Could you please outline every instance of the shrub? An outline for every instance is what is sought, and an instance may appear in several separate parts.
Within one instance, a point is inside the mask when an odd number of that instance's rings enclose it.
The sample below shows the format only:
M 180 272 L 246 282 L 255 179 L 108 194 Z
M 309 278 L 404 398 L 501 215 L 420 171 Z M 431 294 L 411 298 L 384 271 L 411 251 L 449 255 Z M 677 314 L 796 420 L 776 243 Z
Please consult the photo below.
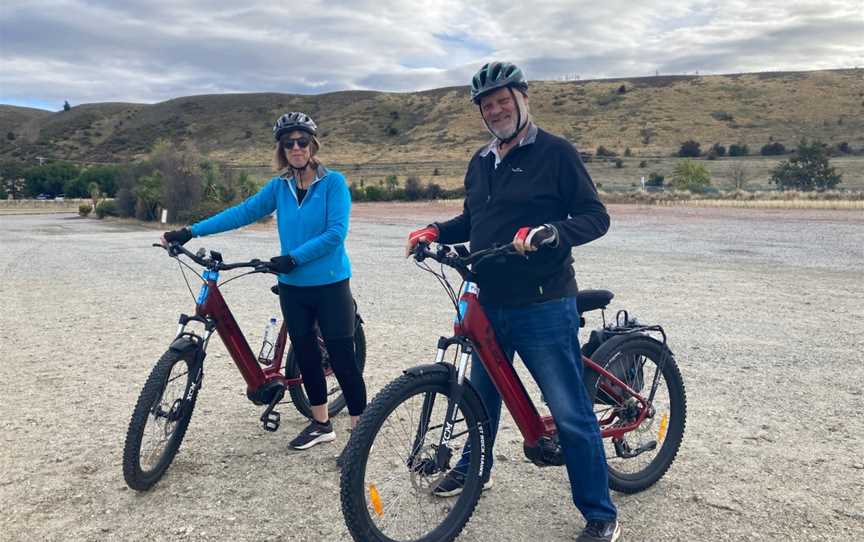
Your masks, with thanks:
M 729 156 L 745 156 L 749 154 L 749 147 L 745 144 L 732 144 L 729 148 Z
M 852 150 L 848 143 L 849 142 L 840 142 L 842 143 L 838 144 L 837 149 L 840 153 L 847 154 L 853 153 L 852 152 Z
M 626 157 L 630 157 L 632 156 L 632 152 L 630 148 L 628 147 L 626 147 L 624 152 L 624 156 Z
M 91 212 L 93 207 L 89 204 L 80 204 L 78 208 L 78 212 L 79 216 L 83 217 L 87 217 Z
M 619 86 L 617 90 L 618 94 L 625 94 L 627 91 L 627 89 L 625 85 L 623 84 Z
M 352 182 L 349 187 L 349 191 L 351 196 L 352 201 L 356 202 L 365 201 L 366 197 L 365 191 L 362 186 L 358 186 L 357 182 Z
M 198 222 L 215 214 L 225 209 L 228 205 L 214 200 L 203 200 L 196 207 L 178 212 L 174 216 L 170 216 L 169 219 L 172 222 L 187 224 Z
M 66 101 L 64 101 L 63 110 L 65 111 L 69 111 L 71 108 L 70 104 L 69 104 L 68 100 Z
M 657 133 L 651 128 L 646 126 L 640 129 L 640 133 L 641 139 L 643 144 L 646 145 L 650 144 L 652 137 Z
M 445 196 L 445 192 L 441 186 L 437 183 L 429 182 L 426 188 L 425 195 L 426 199 L 434 200 L 435 199 L 441 199 Z
M 11 141 L 15 139 L 16 136 L 15 136 L 14 132 L 10 131 L 8 132 L 7 133 L 7 139 Z
M 727 152 L 726 147 L 718 143 L 716 143 L 712 146 L 711 151 L 713 152 L 718 156 L 720 157 L 725 156 L 726 152 Z
M 726 122 L 730 122 L 734 120 L 734 116 L 730 113 L 723 111 L 718 112 L 712 112 L 711 115 L 715 120 Z
M 700 143 L 696 141 L 691 139 L 682 143 L 679 149 L 678 154 L 679 157 L 696 157 L 700 156 L 701 152 L 700 147 Z
M 768 144 L 764 145 L 761 149 L 760 154 L 764 156 L 781 155 L 786 154 L 786 147 L 781 143 L 775 142 Z
M 784 190 L 790 189 L 806 191 L 831 189 L 841 182 L 842 176 L 836 172 L 835 168 L 829 166 L 829 155 L 827 145 L 817 141 L 808 144 L 806 140 L 801 140 L 797 155 L 786 161 L 779 163 L 772 172 L 770 182 L 776 185 L 779 189 Z
M 689 159 L 679 160 L 675 166 L 672 179 L 673 185 L 676 189 L 685 190 L 689 190 L 692 192 L 704 192 L 706 188 L 710 186 L 710 175 L 707 169 L 704 165 Z
M 617 157 L 617 153 L 601 145 L 597 148 L 595 155 L 599 157 Z
M 647 167 L 647 161 L 645 160 L 641 160 L 639 163 L 639 168 L 643 168 Z
M 382 201 L 386 200 L 387 193 L 382 186 L 370 185 L 365 188 L 365 199 L 368 201 Z
M 416 176 L 411 176 L 406 179 L 404 188 L 405 200 L 414 201 L 421 199 L 425 196 L 425 189 L 422 182 Z
M 655 172 L 651 172 L 648 179 L 646 182 L 646 186 L 658 187 L 662 187 L 664 183 L 665 177 L 662 175 Z
M 119 211 L 116 204 L 113 200 L 106 200 L 99 203 L 95 208 L 95 212 L 99 219 L 102 219 L 106 216 L 119 216 Z
M 620 158 L 616 158 L 614 162 L 616 168 L 623 168 L 623 160 Z

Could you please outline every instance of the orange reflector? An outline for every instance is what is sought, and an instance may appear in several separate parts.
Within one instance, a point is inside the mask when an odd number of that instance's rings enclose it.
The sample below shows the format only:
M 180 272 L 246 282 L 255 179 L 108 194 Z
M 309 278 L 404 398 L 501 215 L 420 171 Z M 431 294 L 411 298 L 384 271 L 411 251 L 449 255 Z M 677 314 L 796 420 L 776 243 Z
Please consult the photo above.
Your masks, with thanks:
M 379 517 L 383 517 L 383 509 L 379 492 L 378 491 L 374 484 L 369 484 L 369 494 L 371 503 L 374 511 Z
M 661 442 L 664 440 L 668 424 L 668 414 L 664 414 L 661 419 L 658 431 L 658 441 Z

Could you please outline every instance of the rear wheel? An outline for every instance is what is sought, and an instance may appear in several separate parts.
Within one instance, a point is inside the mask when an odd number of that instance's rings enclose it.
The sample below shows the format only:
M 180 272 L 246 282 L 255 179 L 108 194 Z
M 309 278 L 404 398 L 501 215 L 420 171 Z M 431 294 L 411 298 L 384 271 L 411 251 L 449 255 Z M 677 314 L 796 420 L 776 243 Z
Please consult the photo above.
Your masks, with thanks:
M 341 504 L 347 526 L 355 541 L 374 542 L 414 541 L 418 542 L 451 541 L 460 533 L 474 511 L 481 492 L 481 473 L 489 458 L 486 442 L 488 431 L 485 410 L 474 390 L 467 384 L 458 403 L 454 425 L 445 424 L 448 402 L 451 392 L 448 374 L 440 370 L 416 374 L 405 374 L 385 387 L 368 406 L 352 434 L 343 456 L 341 480 Z M 468 461 L 458 469 L 463 475 L 464 485 L 457 497 L 442 498 L 432 493 L 464 454 Z M 438 449 L 442 432 L 450 433 L 450 441 L 444 449 Z
M 128 427 L 123 454 L 123 467 L 124 477 L 130 488 L 142 491 L 149 489 L 161 478 L 173 460 L 182 442 L 193 412 L 200 383 L 200 365 L 195 364 L 196 350 L 181 352 L 168 349 L 153 368 L 139 396 Z
M 317 335 L 327 387 L 328 413 L 330 417 L 335 416 L 346 407 L 346 401 L 340 387 L 337 379 L 330 366 L 328 353 L 319 331 Z M 289 394 L 297 410 L 304 416 L 311 419 L 313 417 L 309 400 L 301 383 L 288 387 Z M 366 357 L 366 341 L 363 327 L 359 322 L 355 329 L 354 340 L 355 361 L 361 374 L 364 372 Z M 300 378 L 300 371 L 294 349 L 290 347 L 287 356 L 285 373 L 287 378 Z
M 648 415 L 636 429 L 626 433 L 619 439 L 609 438 L 604 440 L 611 489 L 626 493 L 635 493 L 646 489 L 658 481 L 666 472 L 674 461 L 683 438 L 686 420 L 686 396 L 682 378 L 672 353 L 661 343 L 645 335 L 627 335 L 613 338 L 602 344 L 591 358 L 647 400 L 656 381 Z M 596 372 L 586 371 L 585 381 L 594 400 L 594 409 L 602 430 L 626 425 L 636 420 L 639 410 L 637 401 L 605 377 L 600 377 Z

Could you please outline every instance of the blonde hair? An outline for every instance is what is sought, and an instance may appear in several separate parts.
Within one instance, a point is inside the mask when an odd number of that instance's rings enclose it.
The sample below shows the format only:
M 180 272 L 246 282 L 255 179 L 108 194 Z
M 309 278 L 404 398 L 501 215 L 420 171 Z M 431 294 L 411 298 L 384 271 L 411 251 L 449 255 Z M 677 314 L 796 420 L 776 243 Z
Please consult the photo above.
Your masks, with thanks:
M 286 156 L 284 147 L 281 138 L 277 141 L 272 162 L 272 167 L 277 173 L 281 174 L 289 170 L 291 167 Z M 317 168 L 320 164 L 320 163 L 316 156 L 320 149 L 320 143 L 317 137 L 313 135 L 310 135 L 310 162 L 313 167 Z

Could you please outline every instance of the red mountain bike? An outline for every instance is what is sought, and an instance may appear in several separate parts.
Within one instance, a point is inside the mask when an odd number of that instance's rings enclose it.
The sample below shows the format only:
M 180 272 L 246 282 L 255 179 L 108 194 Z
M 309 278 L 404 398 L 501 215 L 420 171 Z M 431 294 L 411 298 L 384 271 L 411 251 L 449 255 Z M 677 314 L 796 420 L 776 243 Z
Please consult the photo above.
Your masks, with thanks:
M 211 250 L 208 258 L 203 248 L 196 254 L 177 244 L 170 244 L 167 248 L 169 255 L 194 272 L 203 282 L 196 300 L 195 315 L 181 314 L 175 339 L 153 368 L 137 400 L 127 432 L 123 455 L 123 475 L 130 488 L 146 491 L 161 478 L 173 460 L 186 433 L 203 379 L 203 364 L 209 340 L 214 331 L 218 333 L 247 384 L 247 396 L 255 405 L 267 405 L 259 420 L 266 431 L 276 431 L 280 424 L 280 413 L 275 410 L 287 390 L 296 409 L 307 418 L 312 418 L 311 408 L 303 387 L 298 364 L 293 351 L 289 346 L 284 371 L 281 365 L 287 340 L 287 326 L 284 321 L 279 332 L 272 361 L 263 366 L 254 354 L 221 293 L 218 282 L 220 271 L 248 268 L 252 270 L 222 283 L 255 273 L 273 273 L 259 260 L 229 264 L 224 263 L 220 253 Z M 332 417 L 345 407 L 346 403 L 329 363 L 329 358 L 319 332 L 322 361 L 328 385 L 328 411 Z M 361 319 L 355 305 L 355 351 L 356 361 L 362 374 L 365 364 L 365 336 Z M 204 268 L 202 276 L 181 259 L 181 254 Z M 195 324 L 200 330 L 192 330 L 189 324 Z M 279 294 L 275 285 L 271 290 Z
M 469 357 L 476 351 L 523 436 L 525 456 L 537 466 L 563 465 L 564 461 L 553 418 L 539 414 L 514 369 L 502 351 L 478 299 L 473 269 L 487 259 L 509 257 L 516 253 L 512 245 L 470 253 L 463 247 L 442 246 L 435 252 L 422 242 L 413 253 L 420 267 L 434 274 L 446 289 L 456 310 L 453 337 L 439 339 L 435 363 L 413 367 L 388 385 L 370 403 L 348 441 L 341 476 L 341 504 L 348 528 L 355 541 L 451 541 L 460 533 L 476 507 L 492 456 L 486 441 L 490 432 L 487 412 L 466 374 Z M 606 451 L 611 489 L 629 493 L 642 491 L 660 479 L 673 462 L 682 440 L 685 426 L 686 400 L 682 378 L 661 326 L 643 326 L 620 310 L 615 323 L 603 324 L 583 346 L 584 383 L 594 404 Z M 463 489 L 458 497 L 443 499 L 431 493 L 464 453 L 469 458 Z M 576 302 L 581 313 L 605 308 L 614 296 L 609 291 L 581 291 Z M 459 299 L 444 274 L 444 265 L 457 270 L 464 281 Z M 421 262 L 428 257 L 442 264 L 440 273 Z M 447 349 L 457 347 L 452 364 L 444 361 Z

